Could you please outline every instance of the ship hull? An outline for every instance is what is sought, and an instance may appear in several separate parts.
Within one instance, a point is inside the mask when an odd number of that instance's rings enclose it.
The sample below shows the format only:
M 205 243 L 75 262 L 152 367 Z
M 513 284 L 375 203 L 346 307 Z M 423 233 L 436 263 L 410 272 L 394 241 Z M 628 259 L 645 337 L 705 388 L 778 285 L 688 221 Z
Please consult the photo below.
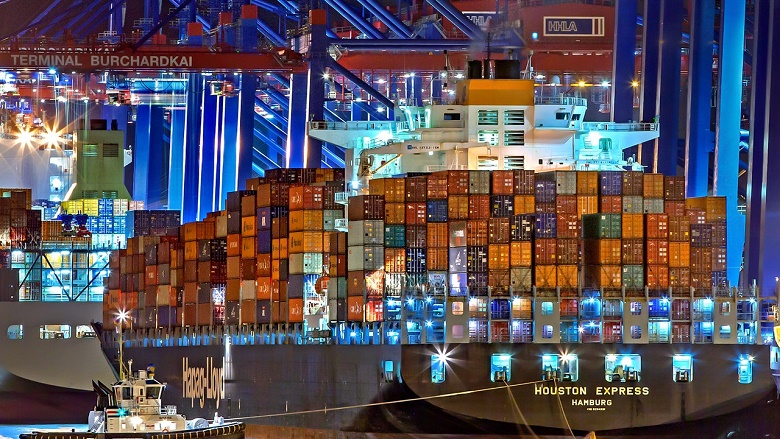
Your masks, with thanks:
M 540 434 L 561 434 L 570 431 L 613 431 L 633 435 L 665 426 L 679 432 L 703 427 L 697 421 L 719 419 L 726 423 L 726 417 L 748 408 L 764 407 L 770 399 L 770 414 L 779 407 L 769 367 L 768 346 L 673 345 L 552 345 L 471 344 L 459 346 L 448 354 L 448 376 L 444 383 L 431 384 L 431 355 L 444 349 L 434 345 L 347 345 L 258 345 L 221 345 L 159 348 L 129 347 L 124 354 L 136 364 L 155 363 L 158 379 L 168 384 L 165 403 L 174 404 L 193 416 L 212 417 L 216 410 L 227 419 L 239 419 L 247 423 L 364 432 L 511 434 L 528 427 Z M 580 377 L 577 383 L 542 382 L 539 357 L 545 353 L 576 351 L 581 359 Z M 643 375 L 638 383 L 605 383 L 604 354 L 631 351 L 643 355 Z M 695 356 L 697 366 L 695 378 L 689 383 L 675 383 L 672 378 L 671 357 L 685 350 Z M 512 377 L 508 385 L 491 382 L 489 360 L 492 352 L 510 353 L 513 357 Z M 753 383 L 737 385 L 737 355 L 744 352 L 755 356 Z M 552 387 L 578 387 L 578 394 L 550 395 Z M 762 431 L 776 424 L 751 421 L 745 425 Z M 383 368 L 389 360 L 399 373 L 386 375 Z M 638 395 L 626 396 L 627 388 L 637 389 Z M 734 423 L 723 427 L 733 432 Z

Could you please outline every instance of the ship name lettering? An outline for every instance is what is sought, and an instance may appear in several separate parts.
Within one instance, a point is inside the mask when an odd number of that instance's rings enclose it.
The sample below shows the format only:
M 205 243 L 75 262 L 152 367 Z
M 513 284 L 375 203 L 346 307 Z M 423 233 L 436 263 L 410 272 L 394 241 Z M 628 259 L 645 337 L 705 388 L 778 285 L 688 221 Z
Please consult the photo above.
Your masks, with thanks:
M 587 389 L 585 386 L 577 387 L 573 387 L 563 386 L 553 387 L 541 385 L 535 385 L 534 394 L 537 395 L 587 395 Z
M 608 395 L 631 396 L 644 396 L 649 395 L 650 391 L 648 387 L 617 387 L 596 387 L 596 395 Z
M 572 406 L 612 406 L 612 400 L 608 399 L 572 399 Z
M 182 395 L 184 399 L 190 399 L 192 408 L 195 404 L 195 400 L 198 400 L 200 408 L 204 407 L 206 399 L 214 399 L 216 403 L 216 408 L 219 408 L 220 402 L 223 397 L 225 392 L 224 385 L 224 367 L 215 367 L 213 357 L 207 357 L 206 362 L 206 367 L 189 367 L 189 357 L 183 358 L 182 379 L 183 386 L 182 391 Z

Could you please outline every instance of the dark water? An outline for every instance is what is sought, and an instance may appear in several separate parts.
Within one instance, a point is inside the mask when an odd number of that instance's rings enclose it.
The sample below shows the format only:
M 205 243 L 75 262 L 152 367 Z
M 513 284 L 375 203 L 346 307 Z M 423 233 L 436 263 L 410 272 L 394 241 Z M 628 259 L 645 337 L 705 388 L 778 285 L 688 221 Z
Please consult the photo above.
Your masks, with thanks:
M 0 439 L 18 439 L 20 434 L 30 432 L 34 430 L 62 430 L 69 431 L 73 429 L 77 431 L 83 431 L 87 429 L 87 424 L 37 424 L 33 425 L 0 425 Z

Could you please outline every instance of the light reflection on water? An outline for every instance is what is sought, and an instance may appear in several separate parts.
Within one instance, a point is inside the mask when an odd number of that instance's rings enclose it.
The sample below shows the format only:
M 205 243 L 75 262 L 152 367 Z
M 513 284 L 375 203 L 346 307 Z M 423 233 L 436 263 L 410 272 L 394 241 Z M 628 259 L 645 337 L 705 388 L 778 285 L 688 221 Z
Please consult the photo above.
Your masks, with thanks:
M 19 435 L 23 433 L 28 433 L 35 430 L 59 430 L 70 431 L 75 429 L 77 431 L 85 431 L 87 428 L 87 424 L 32 424 L 30 425 L 0 425 L 0 439 L 19 439 Z

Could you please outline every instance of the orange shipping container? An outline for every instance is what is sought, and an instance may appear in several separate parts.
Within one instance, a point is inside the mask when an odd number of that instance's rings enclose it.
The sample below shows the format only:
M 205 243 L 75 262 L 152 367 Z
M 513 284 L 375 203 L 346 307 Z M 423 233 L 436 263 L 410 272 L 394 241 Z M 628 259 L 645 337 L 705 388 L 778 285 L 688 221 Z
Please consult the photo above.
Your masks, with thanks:
M 535 265 L 535 280 L 534 282 L 537 288 L 555 288 L 557 281 L 556 276 L 557 274 L 556 265 Z
M 488 250 L 488 266 L 489 270 L 502 270 L 509 269 L 510 265 L 510 251 L 509 244 L 490 244 Z
M 289 232 L 304 231 L 318 231 L 323 230 L 323 210 L 298 210 L 289 212 Z
M 448 223 L 428 223 L 426 235 L 427 237 L 427 244 L 429 248 L 444 248 L 448 247 L 449 234 L 448 227 Z
M 225 301 L 236 301 L 240 300 L 241 292 L 241 279 L 228 279 L 226 284 L 225 295 Z
M 578 288 L 578 269 L 577 265 L 557 265 L 557 286 L 567 288 Z
M 197 241 L 188 241 L 184 243 L 184 260 L 189 261 L 196 261 L 198 256 L 198 246 Z
M 577 213 L 579 217 L 585 214 L 591 214 L 599 212 L 599 207 L 598 197 L 595 195 L 577 195 Z
M 704 197 L 694 197 L 686 199 L 686 208 L 704 211 L 705 217 L 707 223 L 726 220 L 726 197 L 718 196 L 706 196 Z
M 535 213 L 535 199 L 533 195 L 515 195 L 513 201 L 514 199 L 514 214 L 518 215 L 521 214 L 531 214 Z
M 288 299 L 288 322 L 292 323 L 299 322 L 303 322 L 303 309 L 304 305 L 303 303 L 303 299 L 300 298 L 296 299 Z
M 348 309 L 347 316 L 348 321 L 355 322 L 362 322 L 364 319 L 364 301 L 363 297 L 353 296 L 355 297 L 347 297 L 347 305 Z
M 622 243 L 620 239 L 585 239 L 583 242 L 583 255 L 585 264 L 597 264 L 616 265 L 621 264 L 622 256 Z
M 378 322 L 383 321 L 383 300 L 369 300 L 366 305 L 366 322 Z
M 288 196 L 290 200 L 288 204 L 290 211 L 308 209 L 315 210 L 319 210 L 323 209 L 323 186 L 318 186 L 305 185 L 301 186 L 290 187 Z
M 256 280 L 256 285 L 255 292 L 257 300 L 271 300 L 272 296 L 271 285 L 272 287 L 272 281 L 271 277 L 257 277 Z
M 690 242 L 668 242 L 668 249 L 669 267 L 688 268 L 690 264 Z
M 241 234 L 228 234 L 227 239 L 227 256 L 241 256 Z
M 426 225 L 426 202 L 414 202 L 412 203 L 406 203 L 405 215 L 406 225 Z
M 665 191 L 664 186 L 664 175 L 662 174 L 647 173 L 643 175 L 643 197 L 648 198 L 664 198 Z
M 510 242 L 510 263 L 511 267 L 531 267 L 533 258 L 532 243 L 528 241 L 521 242 Z
M 469 196 L 463 195 L 451 195 L 448 199 L 448 220 L 465 220 L 469 218 Z M 468 191 L 468 176 L 467 178 L 466 190 Z M 461 171 L 451 171 L 454 172 L 463 172 Z
M 244 237 L 250 237 L 256 235 L 256 216 L 250 216 L 248 217 L 243 217 L 241 220 L 242 227 L 241 230 L 241 235 Z
M 489 219 L 491 210 L 490 196 L 486 195 L 469 195 L 468 200 L 468 215 L 469 219 Z
M 434 271 L 446 271 L 449 267 L 448 262 L 449 252 L 448 254 L 449 248 L 428 248 L 426 258 L 427 270 Z
M 667 240 L 655 239 L 646 239 L 646 258 L 648 264 L 659 265 L 667 265 L 669 262 L 669 249 Z
M 270 276 L 271 270 L 271 254 L 258 254 L 256 257 L 256 276 Z
M 622 233 L 622 238 L 644 238 L 644 214 L 623 214 L 621 219 Z
M 386 248 L 384 252 L 384 263 L 385 271 L 391 273 L 404 273 L 406 269 L 406 248 Z
M 389 225 L 404 225 L 406 220 L 405 215 L 405 209 L 406 207 L 404 203 L 389 203 L 385 202 L 385 223 Z
M 260 184 L 256 186 L 256 207 L 267 207 L 271 206 L 271 184 L 266 183 L 264 184 Z
M 598 173 L 597 171 L 580 171 L 576 173 L 577 195 L 586 195 L 590 196 L 597 195 L 599 186 Z
M 323 249 L 323 242 L 324 236 L 322 232 L 291 232 L 289 235 L 289 247 L 288 249 L 289 253 L 322 253 Z
M 157 265 L 149 265 L 145 267 L 145 285 L 158 285 L 158 274 Z
M 704 210 L 692 209 L 687 207 L 686 214 L 689 218 L 690 224 L 706 224 L 706 214 Z
M 584 276 L 585 280 L 584 285 L 589 288 L 601 288 L 620 289 L 622 285 L 622 274 L 620 265 L 589 265 L 584 268 Z
M 202 239 L 210 239 L 214 238 L 215 228 L 215 224 L 212 222 L 191 222 L 183 225 L 182 228 L 184 237 L 184 241 L 194 241 Z
M 651 265 L 649 264 L 646 269 L 646 284 L 651 289 L 665 289 L 669 288 L 669 268 L 665 265 Z
M 649 238 L 668 239 L 668 218 L 667 214 L 661 214 L 657 213 L 655 214 L 649 214 L 645 215 L 646 236 Z

